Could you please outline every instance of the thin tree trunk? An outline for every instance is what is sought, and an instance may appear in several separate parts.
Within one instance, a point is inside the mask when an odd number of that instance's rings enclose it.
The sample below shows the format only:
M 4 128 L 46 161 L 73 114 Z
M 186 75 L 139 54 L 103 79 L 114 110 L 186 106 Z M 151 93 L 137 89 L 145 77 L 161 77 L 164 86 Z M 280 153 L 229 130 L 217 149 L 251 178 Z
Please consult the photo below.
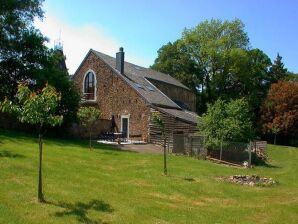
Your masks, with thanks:
M 220 160 L 222 160 L 222 147 L 223 139 L 221 139 L 220 148 Z
M 276 145 L 276 135 L 278 134 L 274 134 L 274 145 Z
M 166 156 L 166 136 L 164 136 L 164 175 L 167 175 L 167 171 Z
M 91 152 L 92 147 L 91 140 L 91 130 L 90 128 L 89 135 L 89 149 Z
M 43 196 L 42 189 L 42 138 L 41 129 L 40 127 L 39 136 L 39 171 L 38 188 L 38 200 L 39 202 L 43 202 L 45 201 Z

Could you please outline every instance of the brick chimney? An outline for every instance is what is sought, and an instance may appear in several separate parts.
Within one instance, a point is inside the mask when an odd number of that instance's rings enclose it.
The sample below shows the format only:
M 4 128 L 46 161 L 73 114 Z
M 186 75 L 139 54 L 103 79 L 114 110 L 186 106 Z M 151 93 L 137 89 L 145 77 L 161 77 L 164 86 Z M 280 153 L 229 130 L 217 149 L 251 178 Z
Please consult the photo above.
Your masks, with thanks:
M 116 69 L 122 74 L 124 74 L 124 54 L 125 54 L 123 50 L 123 47 L 120 47 L 119 50 L 120 51 L 116 53 Z

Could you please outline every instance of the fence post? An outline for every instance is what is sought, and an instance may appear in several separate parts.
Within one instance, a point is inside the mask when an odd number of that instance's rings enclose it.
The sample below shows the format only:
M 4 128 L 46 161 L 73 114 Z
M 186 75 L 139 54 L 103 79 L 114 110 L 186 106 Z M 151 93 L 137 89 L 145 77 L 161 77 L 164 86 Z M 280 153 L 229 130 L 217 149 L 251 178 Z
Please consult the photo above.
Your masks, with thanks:
M 189 152 L 189 156 L 192 157 L 192 144 L 193 140 L 192 136 L 189 135 L 188 138 L 189 143 L 188 141 L 189 144 L 188 147 Z
M 220 151 L 220 161 L 222 158 L 222 142 L 223 140 L 221 138 Z
M 248 167 L 251 168 L 251 154 L 252 142 L 250 141 L 249 145 L 249 149 L 248 150 L 249 156 Z

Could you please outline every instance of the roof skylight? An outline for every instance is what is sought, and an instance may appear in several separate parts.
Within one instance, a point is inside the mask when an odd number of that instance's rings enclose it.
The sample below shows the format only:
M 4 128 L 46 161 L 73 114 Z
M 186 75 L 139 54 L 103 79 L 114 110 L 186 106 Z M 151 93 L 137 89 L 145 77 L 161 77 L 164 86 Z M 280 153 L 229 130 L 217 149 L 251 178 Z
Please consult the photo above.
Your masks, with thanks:
M 134 83 L 135 86 L 139 88 L 143 88 L 143 86 L 142 85 L 138 83 Z
M 139 70 L 143 70 L 143 68 L 138 66 L 134 66 L 135 69 Z
M 150 85 L 146 85 L 146 88 L 150 91 L 155 91 L 154 87 Z

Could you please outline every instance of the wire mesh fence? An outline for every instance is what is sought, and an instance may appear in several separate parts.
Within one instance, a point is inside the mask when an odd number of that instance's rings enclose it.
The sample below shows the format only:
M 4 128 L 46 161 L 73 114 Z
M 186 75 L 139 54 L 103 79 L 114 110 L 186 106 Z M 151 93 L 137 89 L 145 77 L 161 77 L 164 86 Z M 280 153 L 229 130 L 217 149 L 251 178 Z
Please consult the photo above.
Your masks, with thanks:
M 235 142 L 221 141 L 220 145 L 212 146 L 208 146 L 207 149 L 207 156 L 208 156 L 212 158 L 229 162 L 233 163 L 242 164 L 246 162 L 251 165 L 251 148 L 250 143 L 240 142 Z
M 172 153 L 182 153 L 190 156 L 199 158 L 206 159 L 206 158 L 220 161 L 224 161 L 229 163 L 248 166 L 250 167 L 252 163 L 258 163 L 261 161 L 265 161 L 267 157 L 266 153 L 267 141 L 234 142 L 230 141 L 221 141 L 220 145 L 205 146 L 205 136 L 196 134 L 173 134 L 173 146 Z

